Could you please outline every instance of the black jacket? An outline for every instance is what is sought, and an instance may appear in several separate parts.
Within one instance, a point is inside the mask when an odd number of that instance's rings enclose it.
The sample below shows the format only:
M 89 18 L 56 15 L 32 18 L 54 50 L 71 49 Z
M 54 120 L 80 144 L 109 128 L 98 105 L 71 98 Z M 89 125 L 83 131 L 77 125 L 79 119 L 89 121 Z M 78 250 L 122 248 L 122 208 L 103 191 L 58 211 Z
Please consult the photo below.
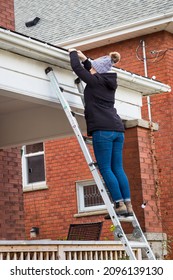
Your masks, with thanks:
M 97 73 L 93 75 L 89 72 L 89 61 L 84 62 L 84 66 L 88 69 L 87 70 L 82 66 L 79 59 L 76 51 L 72 51 L 70 54 L 71 67 L 78 77 L 82 79 L 86 84 L 84 92 L 85 110 L 85 116 L 87 127 L 87 132 L 88 136 L 91 136 L 93 131 L 100 130 L 104 130 L 124 132 L 124 126 L 114 106 L 115 98 L 115 93 L 117 86 L 117 73 L 107 73 L 99 74 Z

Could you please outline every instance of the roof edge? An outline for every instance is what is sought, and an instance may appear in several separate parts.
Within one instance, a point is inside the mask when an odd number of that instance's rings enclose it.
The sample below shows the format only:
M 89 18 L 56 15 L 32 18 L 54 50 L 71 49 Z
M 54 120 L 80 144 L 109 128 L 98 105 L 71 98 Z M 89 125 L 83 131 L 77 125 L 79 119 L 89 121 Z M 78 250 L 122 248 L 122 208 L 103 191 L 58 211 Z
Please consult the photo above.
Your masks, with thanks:
M 151 79 L 147 77 L 142 76 L 125 71 L 119 68 L 113 68 L 113 72 L 114 70 L 117 74 L 119 79 L 120 77 L 122 80 L 126 80 L 127 83 L 133 83 L 140 87 L 140 86 L 144 86 L 144 87 L 150 91 L 154 91 L 152 92 L 155 93 L 171 92 L 171 87 L 168 85 L 156 80 Z M 143 92 L 143 96 L 146 96 L 150 94 L 144 93 Z
M 0 48 L 6 51 L 9 51 L 18 54 L 44 62 L 64 68 L 64 69 L 68 69 L 72 71 L 70 64 L 69 55 L 67 50 L 57 47 L 45 42 L 40 41 L 36 39 L 28 37 L 24 35 L 2 28 L 0 28 Z M 144 88 L 148 90 L 148 94 L 158 93 L 165 92 L 170 92 L 171 90 L 170 86 L 164 84 L 160 82 L 126 71 L 122 69 L 116 68 L 111 69 L 116 72 L 119 80 L 123 81 L 123 86 L 124 83 L 130 85 L 133 89 L 133 84 L 137 84 L 139 88 L 138 91 L 140 92 L 144 92 Z
M 168 12 L 170 13 L 163 14 L 153 17 L 138 21 L 132 23 L 119 26 L 105 30 L 103 30 L 83 36 L 78 37 L 74 39 L 70 39 L 65 41 L 61 41 L 57 44 L 61 47 L 67 47 L 65 48 L 75 47 L 82 47 L 82 50 L 87 50 L 89 45 L 91 49 L 91 45 L 98 47 L 104 44 L 110 44 L 110 38 L 114 38 L 115 42 L 121 41 L 123 36 L 123 40 L 133 38 L 137 32 L 146 30 L 146 32 L 149 28 L 153 28 L 153 32 L 156 32 L 162 30 L 166 30 L 168 26 L 168 24 L 173 22 L 173 12 Z
M 58 47 L 54 45 L 48 43 L 25 35 L 12 30 L 7 29 L 2 27 L 0 27 L 0 42 L 1 40 L 0 49 L 1 49 L 5 50 L 25 56 L 37 59 L 43 61 L 48 62 L 44 59 L 47 57 L 51 58 L 51 63 L 53 58 L 55 61 L 55 66 L 56 64 L 56 59 L 61 60 L 59 61 L 69 62 L 68 50 L 64 48 Z

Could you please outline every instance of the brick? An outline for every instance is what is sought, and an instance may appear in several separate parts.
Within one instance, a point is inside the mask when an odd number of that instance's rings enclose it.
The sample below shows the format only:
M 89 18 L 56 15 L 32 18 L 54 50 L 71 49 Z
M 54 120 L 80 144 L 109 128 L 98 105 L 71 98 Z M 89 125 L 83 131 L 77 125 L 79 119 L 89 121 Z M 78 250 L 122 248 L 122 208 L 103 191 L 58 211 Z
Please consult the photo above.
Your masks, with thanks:
M 14 30 L 15 26 L 14 28 L 14 1 L 12 0 L 1 0 L 1 5 L 0 3 L 1 7 L 0 20 L 0 24 L 3 28 L 4 27 L 8 29 Z
M 25 232 L 24 221 L 24 209 L 23 202 L 21 170 L 21 159 L 14 156 L 18 154 L 19 150 L 18 148 L 13 149 L 13 154 L 11 154 L 11 149 L 3 150 L 0 151 L 0 174 L 3 174 L 3 180 L 0 176 L 0 198 L 1 196 L 0 205 L 1 213 L 0 224 L 3 225 L 3 231 L 0 231 L 0 239 L 24 239 L 25 237 L 24 230 Z M 9 169 L 9 163 L 14 160 L 15 158 L 15 170 L 13 167 L 13 170 Z M 13 178 L 15 173 L 15 179 Z M 2 211 L 3 208 L 3 213 Z

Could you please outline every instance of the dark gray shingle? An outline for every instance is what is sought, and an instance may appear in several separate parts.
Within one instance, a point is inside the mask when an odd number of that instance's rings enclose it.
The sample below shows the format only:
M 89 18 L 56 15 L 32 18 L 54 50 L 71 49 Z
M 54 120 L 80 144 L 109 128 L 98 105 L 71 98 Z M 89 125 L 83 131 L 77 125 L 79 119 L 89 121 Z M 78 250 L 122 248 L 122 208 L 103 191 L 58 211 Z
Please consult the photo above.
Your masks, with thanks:
M 93 33 L 108 29 L 149 18 L 159 15 L 165 14 L 173 10 L 173 0 L 130 0 L 126 1 L 118 0 L 52 0 L 49 1 L 45 0 L 14 0 L 15 14 L 15 25 L 16 31 L 24 34 L 53 44 L 70 39 L 85 36 L 86 34 Z M 29 28 L 25 27 L 25 22 L 29 21 L 35 18 L 37 16 L 41 19 L 37 25 Z

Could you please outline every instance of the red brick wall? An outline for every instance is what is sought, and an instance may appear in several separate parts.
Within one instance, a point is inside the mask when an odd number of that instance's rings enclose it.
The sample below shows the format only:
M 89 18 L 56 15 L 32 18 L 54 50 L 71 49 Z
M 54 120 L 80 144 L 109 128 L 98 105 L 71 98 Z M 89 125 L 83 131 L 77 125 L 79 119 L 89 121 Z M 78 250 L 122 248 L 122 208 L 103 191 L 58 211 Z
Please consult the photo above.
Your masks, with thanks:
M 39 238 L 66 239 L 70 223 L 83 223 L 99 221 L 103 221 L 104 215 L 75 218 L 73 214 L 77 214 L 76 190 L 75 181 L 82 180 L 91 179 L 92 177 L 76 139 L 72 137 L 65 139 L 61 139 L 54 141 L 48 141 L 45 145 L 46 171 L 46 178 L 49 189 L 35 192 L 24 193 L 25 209 L 25 213 L 27 238 L 29 238 L 29 232 L 32 226 L 39 227 L 40 231 Z M 155 197 L 155 193 L 152 158 L 150 138 L 148 130 L 143 128 L 132 128 L 126 130 L 126 138 L 124 152 L 125 169 L 129 178 L 131 189 L 133 202 L 135 211 L 140 221 L 143 230 L 149 232 L 161 232 L 162 228 L 155 214 L 158 210 L 156 206 Z M 101 239 L 109 238 L 113 240 L 113 236 L 110 230 L 111 221 L 105 221 L 103 225 Z M 144 211 L 141 207 L 142 203 L 148 201 Z
M 74 214 L 77 213 L 76 190 L 75 182 L 78 180 L 91 179 L 92 176 L 87 166 L 83 155 L 80 149 L 76 138 L 72 137 L 65 139 L 61 139 L 54 141 L 50 141 L 46 142 L 45 147 L 46 169 L 46 179 L 49 189 L 36 192 L 26 193 L 24 195 L 26 218 L 26 231 L 29 238 L 29 231 L 32 226 L 36 226 L 40 228 L 40 233 L 39 238 L 66 239 L 70 223 L 94 222 L 96 220 L 94 216 L 86 218 L 74 218 Z M 98 220 L 101 220 L 100 216 Z
M 172 223 L 173 215 L 173 197 L 171 194 L 173 190 L 173 174 L 172 169 L 173 155 L 172 151 L 173 135 L 172 131 L 173 105 L 173 97 L 172 92 L 151 97 L 151 109 L 152 117 L 153 121 L 159 123 L 159 130 L 155 134 L 155 159 L 157 163 L 157 171 L 159 175 L 159 179 L 157 187 L 157 192 L 160 199 L 160 207 L 162 222 L 163 231 L 167 233 L 168 237 L 168 243 L 172 245 L 172 251 L 170 254 L 171 259 L 173 259 L 173 221 Z M 173 84 L 173 80 L 172 76 L 173 70 L 173 52 L 171 51 L 167 51 L 164 57 L 160 57 L 154 64 L 150 62 L 149 67 L 149 72 L 151 76 L 155 75 L 159 81 L 160 80 L 165 83 L 170 85 L 172 88 Z M 172 47 L 173 41 L 173 36 L 166 32 L 162 32 L 164 33 L 159 33 L 160 37 L 152 36 L 148 36 L 148 45 L 152 44 L 153 49 L 161 50 L 165 50 Z
M 12 240 L 19 239 L 24 239 L 25 237 L 24 217 L 23 200 L 22 188 L 21 179 L 21 160 L 20 149 L 14 148 L 6 150 L 0 150 L 0 208 L 1 212 L 0 221 L 0 239 Z
M 70 224 L 77 223 L 90 223 L 98 221 L 104 221 L 104 215 L 75 218 L 73 214 L 77 214 L 76 188 L 75 181 L 80 180 L 92 179 L 93 178 L 86 163 L 76 138 L 72 137 L 66 139 L 59 139 L 55 141 L 50 141 L 46 142 L 45 147 L 46 169 L 46 180 L 49 189 L 35 192 L 25 193 L 24 194 L 26 229 L 27 238 L 30 238 L 29 232 L 32 226 L 40 227 L 39 239 L 47 238 L 55 239 L 66 239 Z M 105 222 L 103 225 L 101 239 L 113 239 L 113 235 L 110 231 L 111 222 Z
M 0 239 L 14 239 L 25 239 L 24 215 L 23 202 L 23 198 L 21 174 L 21 162 L 20 149 L 16 148 L 5 150 L 0 150 L 0 214 Z M 14 30 L 14 19 L 13 4 L 13 0 L 0 0 L 0 26 Z
M 172 93 L 165 94 L 151 98 L 152 106 L 152 112 L 153 120 L 159 123 L 159 131 L 155 134 L 156 156 L 158 168 L 159 176 L 159 189 L 161 200 L 161 209 L 162 215 L 163 229 L 168 235 L 168 239 L 171 245 L 173 244 L 173 197 L 171 194 L 173 191 L 173 174 L 172 170 L 173 155 L 172 151 L 173 143 L 172 122 L 173 116 L 173 97 Z M 158 78 L 173 87 L 173 80 L 172 76 L 173 70 L 173 51 L 168 51 L 165 56 L 160 62 L 159 67 L 160 73 L 158 69 Z M 173 40 L 173 36 L 167 33 L 162 36 L 163 45 L 162 49 L 172 48 Z M 173 251 L 171 257 L 173 260 Z
M 144 232 L 162 232 L 162 226 L 160 222 L 160 217 L 159 213 L 160 209 L 160 198 L 157 192 L 157 185 L 158 177 L 156 165 L 154 160 L 155 146 L 153 142 L 153 136 L 149 130 L 144 128 L 139 127 L 137 128 L 131 128 L 126 130 L 126 140 L 125 144 L 124 153 L 125 168 L 130 182 L 131 188 L 132 198 L 134 209 L 140 223 L 143 228 Z M 141 204 L 146 203 L 145 209 L 141 209 Z
M 84 53 L 92 58 L 95 58 L 99 56 L 107 54 L 111 51 L 116 51 L 120 52 L 121 56 L 121 61 L 117 65 L 118 68 L 124 69 L 131 72 L 144 76 L 144 64 L 142 60 L 142 55 L 141 40 L 144 40 L 146 48 L 147 63 L 148 73 L 148 77 L 151 78 L 154 74 L 158 80 L 162 80 L 160 81 L 167 83 L 168 81 L 168 77 L 171 77 L 171 73 L 172 72 L 168 71 L 171 64 L 170 59 L 171 51 L 168 52 L 168 58 L 166 54 L 162 60 L 160 56 L 158 60 L 157 60 L 151 55 L 151 51 L 156 50 L 166 49 L 167 47 L 171 47 L 172 35 L 166 32 L 161 32 L 155 33 L 148 35 L 124 41 L 114 44 L 104 46 L 100 48 L 95 48 Z
M 14 0 L 0 0 L 0 26 L 4 27 L 11 30 L 14 30 L 15 25 L 14 20 Z

